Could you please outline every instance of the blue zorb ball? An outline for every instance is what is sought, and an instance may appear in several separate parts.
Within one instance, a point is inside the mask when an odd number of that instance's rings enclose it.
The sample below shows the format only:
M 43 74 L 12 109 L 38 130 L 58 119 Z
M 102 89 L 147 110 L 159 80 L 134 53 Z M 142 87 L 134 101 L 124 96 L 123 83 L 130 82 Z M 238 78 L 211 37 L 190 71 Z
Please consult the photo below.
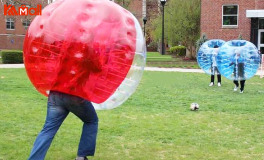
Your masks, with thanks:
M 200 48 L 197 54 L 197 60 L 200 67 L 204 72 L 210 75 L 214 75 L 215 73 L 215 69 L 217 65 L 216 60 L 217 55 L 220 47 L 226 42 L 220 39 L 214 39 L 212 40 L 206 41 Z
M 220 49 L 217 58 L 217 65 L 218 69 L 223 76 L 231 80 L 245 80 L 249 79 L 255 75 L 259 67 L 260 61 L 260 56 L 257 49 L 255 45 L 245 40 L 233 40 L 225 43 Z

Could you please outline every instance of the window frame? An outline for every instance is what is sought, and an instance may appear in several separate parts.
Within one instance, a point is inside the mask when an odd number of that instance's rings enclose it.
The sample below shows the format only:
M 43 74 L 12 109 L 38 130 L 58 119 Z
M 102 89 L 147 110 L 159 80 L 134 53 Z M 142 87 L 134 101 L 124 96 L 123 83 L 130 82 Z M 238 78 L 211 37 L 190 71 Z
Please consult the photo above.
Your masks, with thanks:
M 237 4 L 224 4 L 226 5 L 222 5 L 222 28 L 238 28 L 239 20 L 239 5 Z M 237 19 L 237 24 L 235 25 L 224 25 L 224 16 L 231 16 L 235 17 L 236 15 Z M 229 14 L 224 15 L 224 7 L 228 7 L 226 6 L 237 6 L 237 14 L 235 15 L 236 14 L 227 15 Z
M 14 18 L 7 17 L 9 18 L 6 18 L 6 30 L 15 30 L 15 22 Z M 9 23 L 10 27 L 10 28 L 7 27 L 8 25 L 9 22 L 10 24 Z M 14 27 L 13 29 L 12 27 L 12 22 Z M 9 20 L 11 21 L 8 21 Z
M 264 18 L 258 18 L 258 29 L 264 29 L 264 27 L 263 28 L 260 27 L 260 22 L 262 20 L 264 21 Z M 264 26 L 264 25 L 263 25 Z
M 48 0 L 48 4 L 55 2 L 57 0 Z
M 31 20 L 28 19 L 24 19 L 22 20 L 22 25 L 23 25 L 23 27 L 25 27 L 26 30 L 30 26 L 31 23 Z M 27 22 L 25 24 L 27 24 L 27 25 L 24 25 L 24 22 Z M 29 21 L 29 24 L 28 24 Z M 28 26 L 27 26 L 28 25 Z

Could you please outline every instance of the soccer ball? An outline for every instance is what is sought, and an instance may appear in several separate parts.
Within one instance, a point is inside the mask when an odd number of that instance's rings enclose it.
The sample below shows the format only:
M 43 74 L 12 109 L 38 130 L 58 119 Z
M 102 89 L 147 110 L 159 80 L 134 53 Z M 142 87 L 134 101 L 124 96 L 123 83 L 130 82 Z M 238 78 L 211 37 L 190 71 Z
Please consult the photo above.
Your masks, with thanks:
M 199 104 L 197 103 L 192 103 L 190 106 L 190 110 L 193 111 L 197 111 L 199 108 Z

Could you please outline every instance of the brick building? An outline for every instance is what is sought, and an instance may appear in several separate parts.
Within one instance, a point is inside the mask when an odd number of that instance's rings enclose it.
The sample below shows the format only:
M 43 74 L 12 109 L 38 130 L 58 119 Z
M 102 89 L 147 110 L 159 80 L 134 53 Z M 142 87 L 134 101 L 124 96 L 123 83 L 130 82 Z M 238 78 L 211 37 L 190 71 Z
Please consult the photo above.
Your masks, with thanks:
M 201 0 L 201 34 L 205 33 L 209 39 L 222 39 L 226 41 L 234 39 L 238 39 L 239 35 L 240 35 L 246 40 L 250 41 L 255 44 L 258 48 L 260 50 L 264 53 L 264 0 Z
M 20 51 L 23 47 L 23 43 L 26 31 L 31 22 L 35 16 L 27 15 L 29 16 L 14 16 L 4 15 L 4 5 L 14 5 L 17 10 L 22 5 L 26 5 L 26 7 L 32 8 L 36 8 L 38 4 L 42 5 L 42 8 L 46 6 L 47 4 L 51 2 L 51 0 L 36 0 L 32 1 L 24 0 L 1 0 L 0 5 L 0 49 L 20 49 Z
M 2 0 L 0 2 L 0 50 L 3 49 L 17 49 L 22 50 L 23 48 L 24 36 L 25 38 L 26 31 L 31 22 L 34 18 L 36 16 L 5 16 L 4 13 L 4 5 L 7 4 L 11 4 L 15 6 L 17 8 L 21 6 L 23 4 L 29 7 L 33 7 L 33 8 L 37 6 L 37 4 L 41 4 L 43 9 L 47 4 L 48 4 L 56 0 Z M 157 3 L 158 5 L 159 0 L 150 1 L 144 0 L 130 0 L 129 4 L 125 4 L 128 10 L 135 15 L 135 16 L 143 27 L 143 18 L 146 17 L 149 19 L 153 18 L 155 16 L 154 12 L 157 13 L 158 9 Z M 120 1 L 114 0 L 110 0 L 117 3 L 122 6 L 124 2 L 128 2 L 129 1 Z

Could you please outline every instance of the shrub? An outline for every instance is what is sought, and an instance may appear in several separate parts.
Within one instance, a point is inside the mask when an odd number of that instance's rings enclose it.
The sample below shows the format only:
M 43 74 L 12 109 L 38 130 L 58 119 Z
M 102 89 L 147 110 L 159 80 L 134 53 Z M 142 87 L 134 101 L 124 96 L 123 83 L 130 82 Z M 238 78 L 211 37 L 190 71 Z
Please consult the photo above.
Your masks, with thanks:
M 158 49 L 158 44 L 155 42 L 154 41 L 150 42 L 147 46 L 147 50 L 152 52 L 156 52 Z
M 175 47 L 171 47 L 170 50 L 171 55 L 175 57 L 176 56 L 185 56 L 186 54 L 186 47 L 184 46 L 173 46 Z
M 23 63 L 23 52 L 19 50 L 3 50 L 1 51 L 2 59 L 2 63 L 5 64 L 14 64 Z

